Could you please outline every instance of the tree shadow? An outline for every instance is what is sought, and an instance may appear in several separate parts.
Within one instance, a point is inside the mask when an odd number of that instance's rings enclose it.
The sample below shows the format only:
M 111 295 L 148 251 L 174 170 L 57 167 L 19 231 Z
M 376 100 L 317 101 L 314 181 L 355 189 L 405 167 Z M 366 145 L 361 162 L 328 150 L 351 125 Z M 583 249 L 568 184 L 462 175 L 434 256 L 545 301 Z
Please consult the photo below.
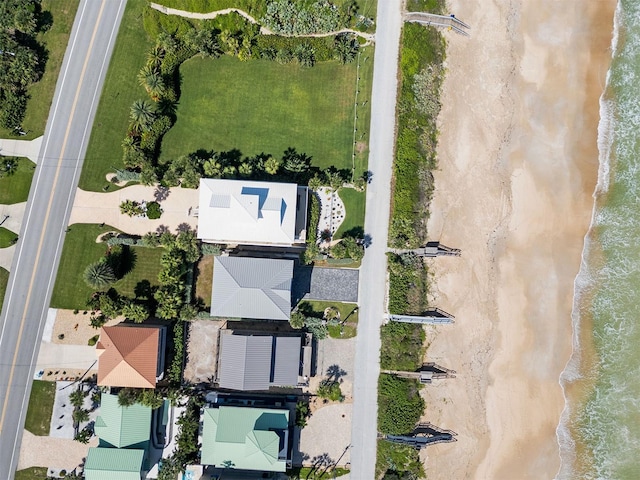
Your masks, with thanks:
M 192 231 L 191 225 L 185 222 L 181 223 L 176 227 L 176 232 L 180 233 L 184 233 Z
M 154 197 L 155 201 L 160 202 L 164 201 L 165 200 L 169 197 L 170 193 L 170 189 L 166 187 L 159 185 L 158 185 L 154 191 Z
M 111 267 L 117 279 L 121 279 L 135 268 L 137 258 L 137 254 L 127 245 L 117 245 L 112 247 L 107 258 L 107 262 Z M 120 247 L 122 248 L 115 248 Z
M 345 238 L 350 237 L 358 239 L 363 239 L 365 236 L 364 232 L 364 228 L 361 226 L 357 226 L 345 231 L 342 235 L 342 237 Z
M 327 369 L 327 374 L 328 380 L 334 382 L 338 381 L 344 376 L 348 373 L 339 366 L 340 365 L 335 364 L 330 366 Z
M 170 231 L 169 227 L 165 225 L 161 225 L 156 228 L 156 233 L 159 235 L 161 235 L 165 233 L 169 233 Z
M 371 246 L 372 244 L 372 238 L 370 234 L 364 234 L 362 243 L 365 248 L 367 248 Z
M 152 286 L 148 280 L 140 280 L 134 288 L 134 294 L 136 299 L 149 299 L 153 297 L 154 290 Z

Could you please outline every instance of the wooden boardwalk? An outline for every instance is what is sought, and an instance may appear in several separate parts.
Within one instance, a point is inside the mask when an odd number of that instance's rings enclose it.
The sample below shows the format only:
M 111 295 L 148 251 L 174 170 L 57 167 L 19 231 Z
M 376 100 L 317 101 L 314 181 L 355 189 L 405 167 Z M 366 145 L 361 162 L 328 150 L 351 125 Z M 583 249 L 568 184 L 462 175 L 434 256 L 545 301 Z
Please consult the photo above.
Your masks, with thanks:
M 409 12 L 405 14 L 405 21 L 423 24 L 452 30 L 457 33 L 466 36 L 470 36 L 466 29 L 470 29 L 470 26 L 458 19 L 453 15 L 449 16 L 418 12 Z

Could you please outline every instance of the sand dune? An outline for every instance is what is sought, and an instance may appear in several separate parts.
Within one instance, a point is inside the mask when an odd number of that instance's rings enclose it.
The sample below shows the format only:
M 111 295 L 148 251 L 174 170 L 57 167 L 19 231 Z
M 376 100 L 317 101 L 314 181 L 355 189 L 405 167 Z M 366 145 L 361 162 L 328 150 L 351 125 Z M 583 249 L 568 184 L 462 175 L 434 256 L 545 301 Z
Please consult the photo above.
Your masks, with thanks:
M 436 190 L 429 223 L 430 238 L 462 250 L 462 258 L 440 258 L 431 263 L 435 275 L 434 304 L 457 316 L 456 325 L 429 330 L 428 359 L 458 371 L 457 377 L 424 388 L 427 407 L 426 420 L 458 432 L 458 443 L 436 445 L 423 451 L 428 478 L 528 479 L 554 478 L 560 465 L 555 432 L 564 403 L 558 380 L 571 352 L 571 312 L 574 278 L 578 272 L 584 237 L 589 225 L 598 166 L 597 135 L 599 101 L 609 63 L 614 0 L 588 1 L 527 0 L 472 2 L 457 0 L 449 2 L 450 10 L 472 27 L 470 39 L 446 33 L 449 42 L 440 126 L 439 169 L 435 176 Z

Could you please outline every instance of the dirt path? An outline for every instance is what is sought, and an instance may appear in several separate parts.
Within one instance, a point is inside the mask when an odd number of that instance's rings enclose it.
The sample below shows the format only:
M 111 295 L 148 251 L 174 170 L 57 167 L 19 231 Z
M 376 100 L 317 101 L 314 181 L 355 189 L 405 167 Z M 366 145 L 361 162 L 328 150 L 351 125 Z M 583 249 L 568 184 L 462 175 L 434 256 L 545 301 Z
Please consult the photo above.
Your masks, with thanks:
M 167 15 L 173 15 L 200 20 L 207 19 L 213 19 L 220 15 L 225 15 L 234 12 L 242 16 L 250 22 L 254 24 L 260 24 L 257 20 L 246 12 L 236 8 L 230 8 L 204 13 L 190 12 L 171 8 L 155 3 L 150 3 L 151 7 Z M 351 33 L 361 37 L 367 41 L 366 46 L 375 40 L 375 35 L 366 33 L 351 29 L 346 28 L 332 32 L 295 35 L 289 35 L 279 34 L 261 25 L 260 28 L 260 33 L 264 35 L 276 35 L 302 37 L 325 37 L 337 35 L 343 33 Z

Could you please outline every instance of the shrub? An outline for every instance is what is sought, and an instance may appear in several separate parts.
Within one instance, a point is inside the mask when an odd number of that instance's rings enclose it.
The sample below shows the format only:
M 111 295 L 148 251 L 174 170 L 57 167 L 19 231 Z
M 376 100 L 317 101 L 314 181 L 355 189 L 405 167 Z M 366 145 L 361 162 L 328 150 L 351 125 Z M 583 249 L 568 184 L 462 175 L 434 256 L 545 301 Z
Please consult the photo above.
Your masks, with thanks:
M 160 218 L 163 212 L 163 211 L 159 203 L 154 201 L 155 202 L 151 202 L 147 203 L 146 208 L 146 214 L 147 218 L 152 219 L 156 219 Z
M 437 141 L 437 132 L 436 121 L 440 106 L 439 97 L 443 77 L 444 43 L 442 35 L 435 29 L 413 24 L 408 24 L 404 27 L 400 67 L 402 79 L 398 104 L 398 129 L 394 167 L 393 207 L 390 225 L 389 240 L 392 246 L 402 248 L 413 248 L 419 246 L 426 237 L 425 227 L 428 216 L 428 207 L 433 191 L 432 170 L 437 166 L 435 151 Z
M 419 393 L 419 383 L 415 380 L 404 379 L 382 373 L 379 378 L 378 391 L 378 430 L 384 434 L 399 435 L 412 432 L 423 413 L 425 408 L 424 402 Z
M 306 426 L 307 422 L 307 419 L 310 415 L 310 411 L 308 402 L 302 401 L 298 401 L 296 404 L 296 416 L 295 425 L 302 428 Z
M 423 346 L 425 339 L 425 333 L 423 327 L 420 325 L 396 322 L 391 321 L 381 328 L 381 341 L 380 360 L 381 368 L 385 369 L 403 371 L 414 371 L 421 366 L 423 355 Z
M 267 11 L 260 21 L 264 25 L 274 32 L 289 35 L 295 35 L 315 33 L 324 33 L 337 30 L 346 25 L 339 9 L 328 2 L 322 2 L 318 1 L 310 4 L 302 2 L 295 3 L 289 0 L 273 1 L 267 5 Z
M 304 262 L 307 264 L 311 264 L 319 252 L 317 244 L 317 233 L 320 216 L 320 205 L 316 193 L 311 192 L 310 196 L 309 217 L 306 240 L 306 249 L 304 255 Z
M 95 346 L 99 339 L 100 335 L 99 334 L 90 338 L 87 343 L 88 343 L 89 346 Z
M 297 310 L 296 310 L 291 313 L 291 314 L 289 322 L 292 328 L 299 329 L 303 328 L 305 323 L 305 317 L 303 313 Z
M 333 401 L 343 401 L 344 397 L 341 391 L 339 382 L 325 379 L 320 384 L 317 393 L 318 397 L 327 399 Z
M 377 445 L 376 474 L 376 478 L 380 478 L 385 472 L 384 480 L 398 480 L 407 479 L 424 478 L 424 469 L 419 457 L 419 450 L 410 446 L 397 444 L 381 439 Z
M 111 266 L 101 259 L 100 261 L 90 264 L 85 270 L 83 276 L 85 283 L 92 288 L 97 289 L 104 289 L 114 283 L 116 279 L 114 272 Z
M 169 369 L 168 378 L 173 383 L 180 384 L 182 377 L 182 370 L 184 358 L 184 323 L 180 321 L 175 323 L 173 331 L 174 335 L 173 339 L 174 341 L 174 356 Z
M 200 248 L 201 248 L 202 255 L 212 255 L 216 256 L 221 254 L 222 249 L 221 245 L 208 243 L 202 243 Z

